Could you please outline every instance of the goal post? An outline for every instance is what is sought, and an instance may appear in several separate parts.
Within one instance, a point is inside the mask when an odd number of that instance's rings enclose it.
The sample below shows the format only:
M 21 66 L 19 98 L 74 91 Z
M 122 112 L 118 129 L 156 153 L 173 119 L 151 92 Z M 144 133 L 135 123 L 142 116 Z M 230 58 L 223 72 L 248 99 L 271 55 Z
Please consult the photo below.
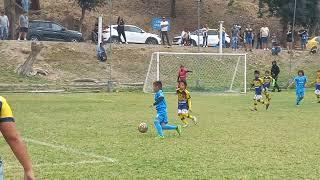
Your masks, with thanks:
M 152 92 L 152 83 L 157 80 L 161 80 L 163 83 L 163 89 L 167 92 L 175 92 L 177 86 L 178 72 L 181 65 L 185 66 L 189 70 L 193 72 L 188 73 L 188 80 L 187 78 L 188 89 L 192 91 L 220 93 L 247 93 L 247 61 L 246 54 L 226 53 L 188 53 L 166 52 L 156 52 L 151 55 L 150 62 L 144 84 L 143 90 L 146 94 Z

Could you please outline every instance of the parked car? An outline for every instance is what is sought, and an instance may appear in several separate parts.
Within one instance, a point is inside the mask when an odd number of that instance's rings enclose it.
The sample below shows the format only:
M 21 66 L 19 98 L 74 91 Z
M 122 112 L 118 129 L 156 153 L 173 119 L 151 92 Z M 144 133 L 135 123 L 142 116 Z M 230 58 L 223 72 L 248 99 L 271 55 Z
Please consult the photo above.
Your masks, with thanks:
M 150 33 L 148 33 L 140 28 L 136 26 L 130 25 L 125 25 L 124 29 L 125 31 L 126 38 L 128 43 L 147 44 L 161 44 L 161 39 L 158 35 Z M 111 42 L 115 43 L 119 42 L 117 29 L 117 25 L 112 25 L 111 32 L 111 39 L 110 36 L 110 27 L 106 28 L 108 29 L 103 30 L 103 41 L 106 42 Z M 122 42 L 124 42 L 124 41 L 123 37 L 121 37 Z
M 29 28 L 28 32 L 27 37 L 28 40 L 39 41 L 59 41 L 76 42 L 80 42 L 84 40 L 82 35 L 83 34 L 77 31 L 69 30 L 66 28 L 57 23 L 50 21 L 33 20 L 29 22 Z
M 209 29 L 208 34 L 208 46 L 218 46 L 219 44 L 219 30 L 217 29 Z M 192 32 L 190 36 L 191 40 L 191 45 L 193 46 L 197 46 L 198 44 L 198 33 L 197 29 L 196 31 Z M 172 44 L 179 45 L 181 44 L 181 36 L 176 36 L 178 37 L 174 37 L 173 42 Z M 199 30 L 200 36 L 200 46 L 203 46 L 203 30 L 201 29 Z M 231 46 L 230 45 L 230 38 L 228 34 L 226 34 L 225 42 L 227 47 Z
M 318 37 L 315 37 L 309 40 L 306 47 L 307 47 L 307 48 L 311 53 L 315 53 L 319 52 L 320 48 L 320 36 L 316 36 Z

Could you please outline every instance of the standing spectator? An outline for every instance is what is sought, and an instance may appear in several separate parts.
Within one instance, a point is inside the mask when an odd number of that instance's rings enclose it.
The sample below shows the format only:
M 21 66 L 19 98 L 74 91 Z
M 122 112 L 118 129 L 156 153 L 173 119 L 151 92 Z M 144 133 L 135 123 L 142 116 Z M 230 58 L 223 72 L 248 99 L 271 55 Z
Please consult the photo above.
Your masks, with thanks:
M 20 163 L 23 167 L 24 171 L 24 180 L 34 180 L 35 178 L 33 173 L 32 164 L 27 151 L 27 148 L 21 137 L 17 131 L 15 122 L 12 111 L 9 104 L 8 103 L 4 97 L 0 96 L 0 130 L 4 138 L 14 154 Z M 3 170 L 2 162 L 0 159 L 0 179 L 2 180 Z
M 29 12 L 30 2 L 29 0 L 21 0 L 21 4 L 25 13 L 26 11 L 28 13 Z
M 272 50 L 271 48 L 272 55 L 278 55 L 281 51 L 281 49 L 279 41 L 276 34 L 274 32 L 272 36 L 271 35 L 272 46 Z
M 161 28 L 161 36 L 163 45 L 165 45 L 165 38 L 166 36 L 167 43 L 170 47 L 169 37 L 168 39 L 169 22 L 165 19 L 167 18 L 163 17 L 162 16 L 162 20 L 160 24 Z
M 103 48 L 103 43 L 100 43 L 100 45 L 97 50 L 97 54 L 98 58 L 101 62 L 105 62 L 107 59 L 106 51 L 104 47 Z
M 261 34 L 259 30 L 256 35 L 257 35 L 257 38 L 256 49 L 262 49 L 262 47 Z
M 223 30 L 222 35 L 222 42 L 223 48 L 226 48 L 226 39 L 225 41 L 226 37 L 226 34 L 225 29 L 226 28 L 222 27 L 222 32 Z
M 117 25 L 118 39 L 121 44 L 122 43 L 121 36 L 122 35 L 124 39 L 126 45 L 127 43 L 128 45 L 125 33 L 125 23 L 123 18 L 119 16 L 117 22 L 118 27 Z
M 251 27 L 250 26 L 249 24 L 245 30 L 244 34 L 245 44 L 245 50 L 246 52 L 248 48 L 252 53 L 252 47 L 253 35 L 253 31 Z
M 290 53 L 293 49 L 293 33 L 291 27 L 289 27 L 287 33 L 286 32 L 287 47 L 288 53 Z
M 262 44 L 262 48 L 265 50 L 268 50 L 268 39 L 270 35 L 269 32 L 270 34 L 269 28 L 265 26 L 267 25 L 265 23 L 263 27 L 261 27 L 260 32 L 261 40 Z
M 240 31 L 239 27 L 235 24 L 234 23 L 232 30 L 231 29 L 232 39 L 232 50 L 236 51 L 238 48 L 239 35 Z
M 272 77 L 275 81 L 274 82 L 274 86 L 272 92 L 275 92 L 275 88 L 277 88 L 278 92 L 281 92 L 281 90 L 277 82 L 278 81 L 278 77 L 280 72 L 280 70 L 279 66 L 278 66 L 276 61 L 273 61 L 272 64 L 271 73 Z
M 255 32 L 251 33 L 253 34 L 252 43 L 252 48 L 254 48 L 255 41 L 256 33 Z
M 205 26 L 203 28 L 203 47 L 208 47 L 208 33 L 209 29 L 207 24 L 205 24 Z
M 309 37 L 308 32 L 304 27 L 303 29 L 299 31 L 299 33 L 301 40 L 301 49 L 304 50 L 306 49 L 306 45 L 308 40 L 308 35 Z
M 18 40 L 20 40 L 22 39 L 20 38 L 24 38 L 21 40 L 23 40 L 27 40 L 26 36 L 27 38 L 27 36 L 29 24 L 29 20 L 27 14 L 27 12 L 24 12 L 24 14 L 20 15 L 19 20 L 19 35 Z
M 0 22 L 0 40 L 7 40 L 8 38 L 9 27 L 10 23 L 9 25 L 9 20 L 7 16 L 6 16 L 4 11 L 1 11 Z

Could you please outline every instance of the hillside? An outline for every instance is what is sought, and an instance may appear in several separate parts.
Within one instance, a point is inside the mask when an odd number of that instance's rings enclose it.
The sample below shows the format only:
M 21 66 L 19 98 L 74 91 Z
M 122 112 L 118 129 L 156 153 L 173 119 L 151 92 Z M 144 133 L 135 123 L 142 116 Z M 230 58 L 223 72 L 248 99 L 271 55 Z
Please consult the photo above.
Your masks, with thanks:
M 118 83 L 139 83 L 144 82 L 150 60 L 151 54 L 158 51 L 179 52 L 197 52 L 197 48 L 187 47 L 176 47 L 168 48 L 160 46 L 130 45 L 113 45 L 112 61 L 107 63 L 99 63 L 96 58 L 95 53 L 95 45 L 88 43 L 64 43 L 44 42 L 45 47 L 42 51 L 34 68 L 39 68 L 48 71 L 48 76 L 39 76 L 28 78 L 24 78 L 16 75 L 15 70 L 18 66 L 24 62 L 30 50 L 30 42 L 7 41 L 0 44 L 0 57 L 1 61 L 0 66 L 0 80 L 1 84 L 57 84 L 69 84 L 74 80 L 80 78 L 90 78 L 95 79 L 101 82 L 108 82 L 110 71 L 109 64 L 112 63 L 112 80 Z M 252 78 L 252 71 L 256 69 L 263 71 L 270 68 L 271 63 L 274 59 L 278 61 L 282 71 L 280 80 L 282 85 L 288 83 L 290 66 L 290 55 L 285 52 L 276 57 L 271 55 L 269 51 L 256 50 L 248 55 L 248 79 Z M 301 52 L 297 51 L 293 57 L 292 62 L 292 74 L 295 74 L 298 69 L 303 69 L 312 77 L 316 70 L 320 68 L 320 56 L 316 55 L 311 55 L 307 52 Z M 201 52 L 217 52 L 216 48 L 201 49 Z M 230 52 L 229 49 L 224 52 Z
M 258 6 L 256 1 L 250 0 L 236 0 L 232 6 L 228 6 L 228 1 L 224 0 L 202 0 L 201 11 L 201 24 L 207 23 L 212 28 L 217 28 L 220 20 L 225 21 L 225 26 L 228 31 L 234 23 L 238 23 L 244 26 L 248 24 L 252 24 L 252 27 L 259 28 L 263 22 L 268 23 L 273 31 L 282 31 L 278 19 L 270 18 L 257 18 Z M 125 20 L 128 24 L 133 24 L 141 27 L 148 31 L 152 31 L 151 26 L 151 20 L 155 17 L 165 16 L 170 17 L 170 0 L 117 0 L 113 2 L 112 19 L 112 23 L 116 23 L 117 16 L 123 16 Z M 71 1 L 65 0 L 55 0 L 54 3 L 50 0 L 41 0 L 41 15 L 32 15 L 31 19 L 38 19 L 53 20 L 58 22 L 71 29 L 77 29 L 81 13 L 80 9 L 76 4 Z M 172 18 L 172 28 L 173 34 L 179 33 L 182 29 L 186 28 L 192 31 L 197 28 L 197 4 L 195 0 L 180 0 L 176 2 L 176 18 Z M 83 32 L 86 34 L 87 40 L 94 23 L 99 15 L 103 15 L 105 23 L 110 23 L 110 9 L 108 3 L 106 6 L 98 9 L 96 11 L 88 12 L 84 23 Z M 0 0 L 0 9 L 2 5 L 3 0 Z

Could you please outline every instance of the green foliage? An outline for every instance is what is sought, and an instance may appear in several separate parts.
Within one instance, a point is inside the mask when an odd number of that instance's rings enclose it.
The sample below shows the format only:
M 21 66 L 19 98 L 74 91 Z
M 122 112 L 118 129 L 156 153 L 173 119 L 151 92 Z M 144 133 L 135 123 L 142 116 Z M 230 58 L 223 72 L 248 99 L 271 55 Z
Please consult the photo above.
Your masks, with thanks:
M 95 9 L 97 7 L 102 6 L 107 3 L 108 3 L 108 0 L 75 0 L 79 6 L 83 9 L 90 11 Z
M 296 17 L 296 25 L 301 25 L 306 26 L 315 27 L 318 22 L 319 24 L 320 14 L 319 16 L 320 10 L 318 6 L 320 1 L 316 0 L 297 0 Z M 279 16 L 285 25 L 289 23 L 292 24 L 293 20 L 295 4 L 295 0 L 262 0 L 269 5 L 269 10 L 271 14 L 272 15 Z

